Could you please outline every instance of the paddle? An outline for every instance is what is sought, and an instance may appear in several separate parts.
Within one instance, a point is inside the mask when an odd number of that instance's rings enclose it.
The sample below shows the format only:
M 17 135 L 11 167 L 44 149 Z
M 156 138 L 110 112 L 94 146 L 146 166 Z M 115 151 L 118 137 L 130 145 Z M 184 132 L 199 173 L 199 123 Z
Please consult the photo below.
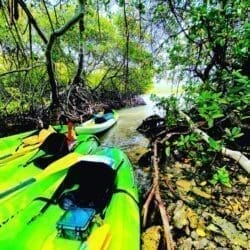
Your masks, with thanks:
M 22 182 L 17 185 L 10 188 L 2 192 L 0 192 L 0 199 L 1 199 L 17 191 L 22 189 L 27 186 L 33 183 L 44 179 L 52 174 L 65 170 L 69 168 L 78 161 L 78 160 L 82 155 L 73 152 L 63 157 L 49 165 L 47 168 L 40 173 L 34 177 L 32 177 Z
M 103 225 L 94 230 L 94 232 L 88 237 L 87 241 L 82 244 L 79 250 L 107 250 L 109 246 L 111 238 L 110 227 L 111 226 L 107 224 L 103 224 Z

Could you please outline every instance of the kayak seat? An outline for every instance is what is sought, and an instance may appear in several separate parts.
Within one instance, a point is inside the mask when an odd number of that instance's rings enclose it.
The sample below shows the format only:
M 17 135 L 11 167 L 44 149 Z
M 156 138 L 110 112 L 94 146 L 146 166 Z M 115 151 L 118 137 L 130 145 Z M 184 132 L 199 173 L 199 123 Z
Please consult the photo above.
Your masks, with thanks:
M 109 120 L 114 118 L 114 114 L 112 113 L 105 113 L 104 116 L 105 120 Z
M 94 115 L 94 121 L 96 124 L 103 123 L 109 120 L 114 118 L 114 114 L 111 112 L 107 113 L 105 113 L 101 115 Z
M 54 199 L 56 199 L 60 207 L 66 211 L 57 223 L 57 228 L 59 236 L 68 239 L 82 240 L 88 236 L 89 230 L 88 232 L 89 225 L 94 217 L 95 213 L 100 213 L 106 207 L 110 200 L 114 189 L 115 170 L 106 162 L 97 162 L 84 160 L 79 162 L 71 167 L 62 183 L 54 194 Z
M 46 153 L 45 154 L 39 157 L 38 157 L 33 160 L 35 165 L 41 169 L 45 169 L 48 165 L 62 157 L 69 153 L 69 151 L 67 143 L 67 138 L 64 134 L 56 133 L 51 133 L 45 140 L 39 148 Z
M 56 133 L 52 133 L 47 137 L 40 147 L 40 149 L 47 153 L 52 155 L 61 154 L 65 155 L 70 152 L 69 151 L 67 144 L 67 138 L 64 134 Z
M 88 227 L 95 214 L 95 210 L 91 208 L 82 208 L 76 207 L 76 208 L 66 211 L 58 221 L 56 226 L 58 231 L 58 235 L 61 237 L 68 239 L 78 240 L 82 240 L 87 237 L 88 233 Z
M 70 168 L 64 180 L 56 192 L 55 197 L 59 204 L 63 209 L 69 209 L 65 207 L 65 199 L 71 200 L 72 204 L 78 207 L 84 207 L 92 208 L 100 212 L 106 206 L 110 199 L 112 195 L 114 185 L 115 173 L 111 166 L 103 162 L 99 162 L 87 161 L 84 160 L 77 163 Z

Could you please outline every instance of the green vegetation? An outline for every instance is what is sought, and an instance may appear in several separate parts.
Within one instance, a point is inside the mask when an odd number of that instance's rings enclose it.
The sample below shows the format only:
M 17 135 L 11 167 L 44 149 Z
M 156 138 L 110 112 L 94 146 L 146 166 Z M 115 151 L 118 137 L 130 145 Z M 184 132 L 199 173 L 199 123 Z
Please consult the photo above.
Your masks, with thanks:
M 64 1 L 56 3 L 51 1 L 35 3 L 20 1 L 13 1 L 11 9 L 3 2 L 0 9 L 0 29 L 1 33 L 0 54 L 0 82 L 2 87 L 0 94 L 0 113 L 10 114 L 23 113 L 39 107 L 69 105 L 63 109 L 72 109 L 76 98 L 71 91 L 77 86 L 87 95 L 79 97 L 87 103 L 91 100 L 103 102 L 108 98 L 115 101 L 144 93 L 150 87 L 154 73 L 153 58 L 151 53 L 147 46 L 150 35 L 141 38 L 137 9 L 129 5 L 123 10 L 123 1 L 116 6 L 118 12 L 110 14 L 107 1 L 101 2 L 85 1 Z M 65 96 L 69 97 L 70 103 L 65 103 Z M 125 40 L 125 33 L 129 33 L 129 38 Z
M 167 151 L 171 146 L 172 150 L 176 149 L 184 153 L 185 157 L 190 157 L 195 162 L 201 162 L 204 166 L 211 164 L 211 168 L 218 168 L 222 165 L 217 158 L 217 154 L 221 151 L 223 146 L 249 154 L 249 134 L 250 86 L 248 60 L 249 62 L 249 38 L 250 32 L 248 20 L 248 2 L 243 0 L 235 1 L 192 1 L 186 2 L 169 0 L 165 5 L 162 0 L 153 5 L 155 24 L 164 26 L 166 40 L 164 44 L 165 50 L 169 57 L 167 67 L 161 66 L 160 70 L 167 70 L 174 75 L 172 85 L 176 86 L 180 80 L 186 91 L 180 95 L 174 95 L 169 98 L 159 98 L 154 96 L 153 100 L 166 111 L 166 123 L 169 130 L 181 124 L 189 126 L 186 120 L 179 114 L 178 110 L 183 110 L 193 122 L 192 128 L 197 127 L 203 130 L 209 136 L 205 143 L 202 137 L 198 137 L 192 134 L 182 135 L 172 145 L 167 145 Z
M 250 137 L 250 66 L 250 43 L 249 0 L 208 0 L 204 1 L 144 0 L 124 0 L 28 1 L 20 0 L 0 1 L 0 117 L 3 122 L 0 127 L 1 131 L 19 120 L 23 127 L 27 128 L 23 120 L 51 116 L 58 122 L 60 112 L 76 119 L 86 116 L 100 104 L 107 104 L 114 108 L 119 108 L 131 103 L 134 97 L 151 91 L 153 82 L 165 80 L 171 96 L 162 96 L 161 92 L 152 95 L 152 100 L 165 111 L 165 118 L 150 117 L 149 124 L 153 124 L 155 118 L 156 129 L 150 130 L 149 125 L 142 129 L 152 144 L 161 144 L 157 152 L 151 149 L 143 158 L 152 164 L 152 153 L 158 153 L 154 163 L 158 166 L 158 157 L 163 159 L 159 162 L 161 178 L 157 178 L 158 187 L 166 190 L 163 203 L 158 200 L 149 210 L 158 206 L 168 206 L 167 212 L 173 219 L 171 229 L 178 229 L 173 233 L 177 248 L 211 249 L 224 248 L 247 249 L 246 236 L 239 236 L 238 231 L 231 224 L 224 222 L 226 217 L 237 225 L 237 229 L 249 230 L 249 213 L 243 212 L 249 210 L 249 188 L 242 189 L 248 184 L 250 150 L 249 145 Z M 155 210 L 150 218 L 155 218 L 159 226 L 159 215 Z M 157 226 L 153 231 L 161 238 L 162 232 Z M 167 155 L 168 166 L 160 166 L 165 159 Z M 166 247 L 162 240 L 158 240 L 161 248 Z M 206 235 L 211 242 L 202 241 Z M 146 134 L 148 127 L 153 136 Z M 211 214 L 218 213 L 220 217 Z
M 217 182 L 219 182 L 223 185 L 228 186 L 226 187 L 231 187 L 229 173 L 225 168 L 226 167 L 221 167 L 223 168 L 219 168 L 216 173 L 215 173 L 210 181 L 210 184 L 211 182 L 214 186 Z

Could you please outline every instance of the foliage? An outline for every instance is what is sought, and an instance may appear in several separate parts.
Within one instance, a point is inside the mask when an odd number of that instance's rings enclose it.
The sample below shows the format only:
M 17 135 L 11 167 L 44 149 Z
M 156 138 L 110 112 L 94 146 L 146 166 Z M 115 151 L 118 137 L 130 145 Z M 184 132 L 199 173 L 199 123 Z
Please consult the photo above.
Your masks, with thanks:
M 178 148 L 183 149 L 188 149 L 197 145 L 199 137 L 195 134 L 193 133 L 189 135 L 181 135 L 178 141 L 175 142 L 175 144 Z
M 224 137 L 229 140 L 232 141 L 233 141 L 237 138 L 238 138 L 244 135 L 245 134 L 241 133 L 241 128 L 237 127 L 233 127 L 232 130 L 231 130 L 227 128 L 225 129 L 225 133 Z
M 117 12 L 111 16 L 107 15 L 108 11 L 107 9 L 106 14 L 102 4 L 106 5 L 113 4 L 108 1 L 99 1 L 99 7 L 96 6 L 96 2 L 87 1 L 86 9 L 84 17 L 84 31 L 80 39 L 78 24 L 73 26 L 64 35 L 57 39 L 53 46 L 52 55 L 54 66 L 55 75 L 60 93 L 68 89 L 76 72 L 80 52 L 80 45 L 83 45 L 83 71 L 81 76 L 82 80 L 79 84 L 84 86 L 87 84 L 89 88 L 100 93 L 107 92 L 115 96 L 131 96 L 144 93 L 152 83 L 152 79 L 154 74 L 152 55 L 148 48 L 147 44 L 142 42 L 138 19 L 138 8 L 142 11 L 144 6 L 138 6 L 133 2 L 126 7 L 126 11 L 130 17 L 128 20 L 128 29 L 130 34 L 129 47 L 129 68 L 128 75 L 129 83 L 128 88 L 124 89 L 124 64 L 123 60 L 125 41 L 124 34 L 123 3 L 119 3 L 122 7 L 116 6 Z M 9 101 L 9 95 L 5 94 L 5 90 L 0 91 L 1 100 L 0 108 L 4 108 L 8 105 L 7 112 L 9 113 L 16 112 L 18 106 L 20 106 L 22 101 L 26 110 L 30 109 L 34 105 L 38 106 L 41 103 L 48 102 L 51 97 L 48 75 L 45 69 L 46 64 L 45 53 L 46 46 L 32 25 L 28 24 L 26 14 L 19 8 L 20 13 L 19 18 L 11 23 L 7 6 L 3 4 L 0 10 L 0 28 L 1 34 L 0 43 L 0 83 L 7 87 L 13 87 L 22 97 L 26 93 L 25 97 L 19 99 L 15 98 L 15 106 L 11 105 L 13 99 Z M 39 27 L 48 39 L 53 30 L 60 28 L 68 22 L 75 13 L 76 6 L 66 1 L 64 5 L 55 4 L 51 2 L 27 3 L 28 7 Z M 19 71 L 9 74 L 1 76 L 9 71 Z M 36 69 L 37 64 L 42 66 Z
M 172 95 L 169 97 L 158 97 L 157 95 L 153 94 L 151 96 L 151 100 L 155 102 L 156 102 L 156 106 L 163 109 L 165 111 L 166 123 L 169 127 L 176 125 L 178 120 L 178 101 L 176 97 Z
M 220 118 L 224 116 L 222 112 L 222 110 L 220 106 L 221 98 L 220 100 L 221 93 L 215 93 L 211 91 L 202 91 L 197 98 L 196 101 L 197 108 L 200 116 L 204 118 L 207 122 L 209 127 L 213 127 L 214 123 L 214 121 L 216 118 Z
M 221 144 L 217 141 L 213 139 L 210 137 L 208 139 L 208 143 L 211 149 L 218 152 L 219 151 L 221 150 Z
M 184 97 L 176 96 L 177 101 L 172 107 L 184 109 L 193 121 L 197 122 L 197 126 L 201 127 L 211 136 L 208 141 L 209 149 L 205 152 L 201 152 L 204 148 L 199 140 L 196 145 L 192 145 L 190 135 L 181 135 L 174 145 L 181 151 L 185 150 L 198 161 L 205 162 L 213 159 L 212 155 L 220 151 L 222 146 L 229 146 L 233 149 L 243 148 L 239 141 L 247 140 L 246 128 L 249 121 L 250 86 L 249 77 L 250 73 L 248 64 L 249 58 L 249 42 L 250 28 L 248 20 L 247 0 L 228 1 L 169 1 L 164 5 L 163 1 L 154 2 L 151 6 L 154 17 L 154 24 L 165 31 L 165 35 L 161 40 L 166 39 L 161 47 L 169 56 L 167 69 L 176 75 L 176 79 L 181 79 L 185 89 Z M 176 108 L 170 108 L 172 97 L 154 99 L 166 112 L 166 124 L 175 126 L 172 120 L 178 120 Z
M 218 169 L 210 181 L 210 183 L 214 185 L 219 182 L 220 183 L 225 186 L 230 187 L 231 187 L 229 173 L 226 169 L 225 166 L 223 167 Z

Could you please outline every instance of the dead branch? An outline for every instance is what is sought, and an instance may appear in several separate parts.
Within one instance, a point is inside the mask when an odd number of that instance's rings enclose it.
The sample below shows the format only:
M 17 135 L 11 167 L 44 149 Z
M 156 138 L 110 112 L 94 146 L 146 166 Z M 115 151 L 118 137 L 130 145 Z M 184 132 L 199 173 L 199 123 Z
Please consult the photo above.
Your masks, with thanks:
M 159 176 L 159 171 L 158 160 L 159 162 L 157 151 L 157 146 L 158 142 L 156 140 L 153 145 L 154 147 L 153 164 L 154 170 L 154 174 L 153 185 L 151 190 L 145 203 L 144 202 L 143 211 L 143 223 L 144 227 L 146 224 L 146 220 L 149 206 L 154 197 L 159 209 L 163 225 L 164 234 L 165 240 L 167 246 L 167 250 L 173 250 L 174 248 L 174 243 L 172 237 L 170 228 L 169 221 L 166 209 L 161 197 L 159 185 L 159 180 L 160 174 Z
M 143 227 L 146 227 L 147 218 L 149 207 L 150 204 L 155 194 L 155 186 L 152 186 L 149 194 L 145 203 L 144 203 L 142 212 L 143 218 L 143 224 L 142 222 Z
M 163 131 L 163 135 L 165 133 L 166 134 L 164 138 L 159 141 L 161 144 L 165 143 L 165 142 L 171 138 L 171 137 L 175 135 L 179 135 L 188 134 L 189 132 L 190 131 L 182 132 L 178 132 L 166 133 L 166 131 Z
M 222 145 L 221 151 L 222 155 L 223 155 L 230 158 L 234 160 L 244 169 L 249 173 L 250 173 L 250 160 L 243 154 L 241 152 L 229 149 L 223 146 Z M 196 127 L 196 126 L 188 115 L 181 111 L 179 111 L 179 113 L 182 117 L 186 119 L 190 126 L 193 131 L 201 136 L 202 139 L 208 143 L 209 143 L 209 140 L 210 136 L 200 129 Z
M 159 169 L 158 162 L 159 160 L 157 154 L 157 142 L 155 142 L 154 145 L 154 154 L 153 158 L 154 172 L 155 176 L 154 177 L 155 195 L 155 198 L 158 204 L 163 224 L 164 233 L 165 239 L 167 246 L 167 250 L 171 250 L 174 249 L 174 245 L 171 233 L 170 228 L 169 222 L 166 209 L 163 202 L 161 198 L 159 184 Z

